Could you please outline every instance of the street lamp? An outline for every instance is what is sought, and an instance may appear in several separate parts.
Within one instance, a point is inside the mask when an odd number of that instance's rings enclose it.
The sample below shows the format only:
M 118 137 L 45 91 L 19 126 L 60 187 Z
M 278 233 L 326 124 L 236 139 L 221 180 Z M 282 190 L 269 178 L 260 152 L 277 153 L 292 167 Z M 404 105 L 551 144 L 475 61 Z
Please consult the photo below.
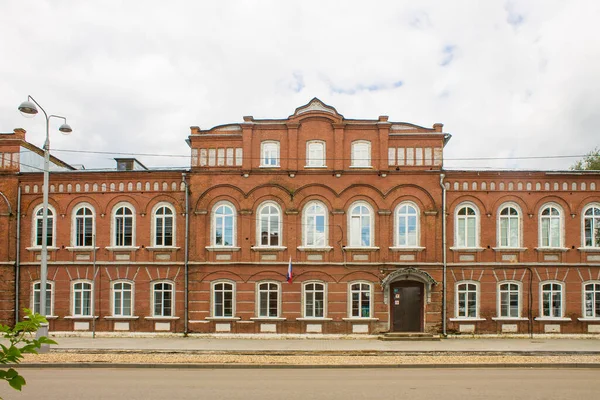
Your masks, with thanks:
M 21 103 L 18 109 L 25 116 L 29 115 L 34 116 L 38 113 L 38 106 L 45 115 L 46 123 L 46 136 L 44 146 L 43 190 L 42 233 L 41 264 L 40 269 L 40 314 L 46 317 L 47 274 L 47 261 L 48 253 L 47 246 L 48 234 L 47 230 L 48 220 L 48 204 L 49 182 L 49 122 L 51 118 L 56 118 L 61 119 L 65 122 L 59 127 L 59 131 L 63 133 L 68 134 L 72 132 L 72 128 L 68 125 L 65 117 L 54 115 L 48 115 L 41 105 L 32 97 L 28 95 L 28 100 Z M 48 324 L 43 324 L 39 329 L 36 336 L 48 336 Z M 48 349 L 46 345 L 46 349 L 40 349 L 43 351 Z

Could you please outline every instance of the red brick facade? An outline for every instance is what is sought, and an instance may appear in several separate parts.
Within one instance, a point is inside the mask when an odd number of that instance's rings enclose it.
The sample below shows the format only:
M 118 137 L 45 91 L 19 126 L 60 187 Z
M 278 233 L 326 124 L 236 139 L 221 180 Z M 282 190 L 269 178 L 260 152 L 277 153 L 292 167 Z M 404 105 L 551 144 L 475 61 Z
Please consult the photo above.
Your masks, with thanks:
M 66 171 L 50 173 L 50 205 L 56 225 L 49 254 L 48 278 L 52 285 L 51 331 L 83 330 L 145 332 L 320 333 L 370 333 L 402 331 L 501 333 L 553 332 L 576 333 L 600 332 L 600 242 L 586 243 L 585 213 L 592 209 L 591 225 L 600 223 L 593 214 L 600 206 L 600 173 L 451 171 L 443 169 L 443 149 L 450 138 L 438 123 L 431 128 L 391 122 L 384 115 L 376 120 L 347 120 L 334 109 L 315 99 L 283 120 L 257 120 L 246 116 L 243 123 L 224 125 L 207 130 L 191 127 L 191 168 L 187 170 Z M 33 284 L 39 278 L 39 249 L 36 245 L 35 214 L 41 203 L 42 174 L 3 168 L 0 192 L 1 261 L 0 310 L 2 320 L 14 322 L 15 274 L 19 273 L 18 308 L 31 307 Z M 92 215 L 95 245 L 77 243 L 77 212 L 85 207 Z M 15 153 L 15 143 L 25 144 L 23 130 L 0 137 L 0 154 Z M 133 230 L 119 235 L 121 218 L 128 218 Z M 585 290 L 598 298 L 598 307 L 585 300 Z M 292 283 L 285 282 L 291 260 L 293 276 Z M 174 231 L 172 241 L 161 233 Z M 543 291 L 548 301 L 539 303 Z

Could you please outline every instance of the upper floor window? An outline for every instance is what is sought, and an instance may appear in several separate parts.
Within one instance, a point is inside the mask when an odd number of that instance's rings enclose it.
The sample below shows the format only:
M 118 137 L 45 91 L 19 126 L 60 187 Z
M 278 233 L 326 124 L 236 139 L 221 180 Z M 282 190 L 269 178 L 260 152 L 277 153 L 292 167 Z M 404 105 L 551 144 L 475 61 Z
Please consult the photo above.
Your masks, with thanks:
M 306 158 L 306 167 L 325 167 L 325 142 L 321 141 L 307 141 Z
M 304 208 L 303 214 L 304 246 L 311 247 L 324 247 L 328 245 L 327 236 L 327 209 L 324 204 L 318 201 L 311 201 Z
M 548 205 L 543 207 L 540 213 L 540 247 L 561 247 L 562 221 L 561 210 L 556 206 L 552 205 Z
M 280 146 L 279 142 L 273 141 L 265 141 L 261 143 L 261 166 L 266 167 L 278 167 L 280 164 Z
M 474 282 L 459 282 L 456 286 L 456 318 L 477 318 L 478 314 L 478 283 Z
M 600 247 L 600 206 L 596 205 L 587 207 L 584 212 L 583 220 L 584 242 L 584 247 Z
M 540 302 L 541 310 L 541 316 L 548 318 L 559 318 L 563 316 L 563 284 L 556 282 L 541 282 L 541 293 L 542 301 Z
M 40 309 L 41 311 L 41 283 L 42 282 L 38 281 L 33 283 L 32 309 L 34 313 L 41 314 Z M 52 316 L 53 308 L 53 282 L 47 280 L 46 284 L 46 288 L 45 297 L 46 299 L 44 316 Z
M 516 282 L 503 282 L 498 285 L 498 316 L 502 318 L 520 318 L 520 284 Z
M 173 283 L 169 282 L 157 282 L 153 284 L 152 294 L 153 298 L 153 317 L 170 317 L 174 315 L 174 287 Z
M 118 205 L 115 209 L 113 216 L 113 227 L 114 231 L 113 240 L 113 246 L 133 246 L 134 242 L 134 213 L 132 207 L 128 205 Z
M 43 208 L 40 204 L 34 211 L 34 223 L 33 246 L 42 246 L 43 240 Z M 54 222 L 54 218 L 55 212 L 54 207 L 48 206 L 47 211 L 47 222 L 46 229 L 47 235 L 46 246 L 54 246 L 55 229 Z
M 85 281 L 73 281 L 72 292 L 73 316 L 92 316 L 93 308 L 92 283 Z
M 274 203 L 268 202 L 261 205 L 258 210 L 258 214 L 259 218 L 257 222 L 257 236 L 259 239 L 259 246 L 280 246 L 282 242 L 281 239 L 282 226 L 281 221 L 281 213 L 279 207 Z
M 351 166 L 356 167 L 371 167 L 371 143 L 368 141 L 354 141 L 351 146 Z
M 279 316 L 279 284 L 274 282 L 264 282 L 258 284 L 258 316 L 260 317 L 275 318 Z
M 419 242 L 419 212 L 417 207 L 412 203 L 402 203 L 397 206 L 396 211 L 396 246 L 401 247 L 405 247 L 418 246 Z
M 175 217 L 174 219 L 175 212 L 170 204 L 161 204 L 155 209 L 153 221 L 154 225 L 153 246 L 174 246 L 175 228 Z
M 499 247 L 506 247 L 515 248 L 520 247 L 520 219 L 519 210 L 513 205 L 508 205 L 500 209 L 498 226 L 499 232 Z
M 366 282 L 355 282 L 349 284 L 350 304 L 350 317 L 355 318 L 370 318 L 372 314 L 372 298 L 371 293 L 372 291 L 371 284 Z
M 369 247 L 373 245 L 372 233 L 373 229 L 373 221 L 371 208 L 367 203 L 359 202 L 354 204 L 350 207 L 349 218 L 349 242 L 351 247 Z
M 133 316 L 133 283 L 126 281 L 118 281 L 112 283 L 112 304 L 113 316 Z
M 584 318 L 600 318 L 600 282 L 588 282 L 584 284 L 584 299 L 583 303 L 584 307 Z
M 230 203 L 226 202 L 218 203 L 213 209 L 212 228 L 212 242 L 213 246 L 231 247 L 235 246 L 235 225 L 236 221 L 235 216 L 235 209 Z
M 235 303 L 234 298 L 234 284 L 229 282 L 215 282 L 212 286 L 212 291 L 213 317 L 234 317 L 234 307 Z
M 74 210 L 74 230 L 73 246 L 79 247 L 88 246 L 93 246 L 94 222 L 94 212 L 91 206 L 87 205 L 81 205 Z
M 461 205 L 456 212 L 456 235 L 455 244 L 457 247 L 468 248 L 473 248 L 478 246 L 478 214 L 475 207 L 471 205 Z

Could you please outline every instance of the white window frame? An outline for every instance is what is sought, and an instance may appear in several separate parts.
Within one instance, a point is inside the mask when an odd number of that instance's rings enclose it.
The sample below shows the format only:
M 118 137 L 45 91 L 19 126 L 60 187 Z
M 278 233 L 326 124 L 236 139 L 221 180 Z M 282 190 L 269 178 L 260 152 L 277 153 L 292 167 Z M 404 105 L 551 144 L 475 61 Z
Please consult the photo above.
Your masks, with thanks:
M 84 279 L 79 279 L 71 282 L 71 311 L 73 317 L 80 317 L 91 318 L 94 314 L 94 286 L 93 281 Z M 90 295 L 90 307 L 89 305 L 90 311 L 89 315 L 82 312 L 76 313 L 76 298 L 80 292 L 81 298 L 81 311 L 83 311 L 83 295 L 85 291 L 89 291 Z M 76 289 L 76 284 L 82 284 L 82 289 Z M 84 284 L 89 286 L 89 290 L 83 287 Z
M 458 205 L 455 210 L 454 217 L 454 221 L 455 247 L 464 249 L 479 248 L 480 224 L 480 213 L 478 207 L 474 204 L 470 202 L 465 202 Z M 468 236 L 469 231 L 468 226 L 468 220 L 472 218 L 475 220 L 475 243 L 471 246 L 469 246 L 468 240 Z M 464 243 L 460 243 L 459 228 L 459 220 L 464 219 L 465 221 Z M 466 208 L 470 208 L 474 211 L 475 215 L 471 215 L 467 214 L 465 216 L 459 215 L 460 211 Z
M 261 247 L 279 247 L 283 246 L 283 214 L 280 205 L 273 201 L 266 201 L 261 203 L 257 209 L 256 228 L 256 246 Z M 268 207 L 274 207 L 276 211 L 276 214 L 269 214 L 266 216 L 267 222 L 267 240 L 268 244 L 262 244 L 262 232 L 261 227 L 263 219 L 263 210 Z M 278 219 L 277 228 L 278 244 L 271 244 L 271 219 L 275 217 Z
M 36 293 L 37 291 L 40 301 L 41 299 L 41 280 L 37 280 L 32 282 L 32 289 L 30 301 L 31 301 L 31 310 L 36 313 L 41 314 L 41 305 L 39 300 L 38 302 L 38 310 L 36 310 L 35 301 Z M 46 284 L 47 288 L 49 287 L 49 291 L 50 297 L 46 302 L 46 309 L 50 308 L 48 313 L 44 316 L 54 316 L 54 282 L 47 279 Z M 35 288 L 37 284 L 39 288 L 36 290 Z
M 471 280 L 463 280 L 455 283 L 455 318 L 463 320 L 470 320 L 479 319 L 480 311 L 480 282 Z M 465 290 L 460 290 L 461 285 L 475 285 L 475 316 L 469 316 L 469 308 L 470 302 L 468 294 L 473 292 L 468 286 L 465 287 Z M 460 297 L 463 292 L 466 296 L 465 301 L 465 315 L 460 315 L 460 309 L 459 305 Z
M 177 215 L 174 207 L 171 203 L 165 202 L 160 202 L 153 207 L 152 214 L 152 225 L 151 236 L 152 246 L 157 247 L 164 247 L 168 248 L 176 246 L 176 219 Z M 168 217 L 166 213 L 160 216 L 157 213 L 160 208 L 165 208 L 171 211 L 172 225 L 172 242 L 169 246 L 164 244 L 164 234 L 165 230 L 164 225 L 164 220 Z M 158 222 L 159 218 L 163 220 L 163 244 L 157 244 L 157 238 Z
M 305 168 L 326 168 L 326 142 L 321 140 L 311 140 L 306 142 L 306 163 Z M 316 146 L 320 146 L 321 156 L 320 158 L 312 157 L 312 152 L 317 152 L 318 150 L 313 148 L 318 147 Z
M 327 318 L 327 301 L 328 303 L 327 294 L 327 283 L 322 281 L 316 280 L 309 281 L 303 282 L 302 287 L 302 312 L 304 318 L 317 319 L 323 319 Z M 319 316 L 315 316 L 316 304 L 315 298 L 315 294 L 322 292 L 323 296 L 323 303 L 322 305 L 323 315 Z M 313 315 L 308 315 L 307 310 L 307 305 L 308 301 L 309 293 L 313 295 L 313 304 L 312 311 Z M 313 289 L 311 290 L 307 289 L 308 285 L 322 285 L 322 290 Z
M 281 314 L 281 283 L 276 281 L 268 280 L 263 281 L 256 282 L 256 314 L 258 318 L 264 319 L 275 318 L 279 318 Z M 269 315 L 270 309 L 270 305 L 271 297 L 270 297 L 272 293 L 276 293 L 277 299 L 277 309 L 276 315 Z M 263 315 L 261 312 L 261 295 L 265 292 L 268 296 L 267 315 Z M 269 289 L 261 289 L 261 285 L 275 285 L 275 289 L 267 288 Z
M 352 319 L 368 319 L 373 318 L 373 309 L 374 305 L 373 294 L 373 286 L 372 282 L 360 280 L 358 281 L 352 281 L 348 283 L 348 317 Z M 369 315 L 364 317 L 362 314 L 363 304 L 362 293 L 368 293 Z M 359 293 L 358 300 L 358 305 L 359 315 L 353 315 L 353 293 Z M 359 284 L 359 290 L 353 290 L 351 286 Z M 363 290 L 361 285 L 367 285 L 369 290 Z
M 596 305 L 596 298 L 600 299 L 600 288 L 596 289 L 595 286 L 598 285 L 600 286 L 600 281 L 596 280 L 589 280 L 591 281 L 586 281 L 582 283 L 582 319 L 586 319 L 595 320 L 600 319 L 600 309 L 596 310 L 595 303 Z M 593 293 L 592 306 L 592 316 L 587 315 L 586 304 L 586 298 L 587 293 Z M 593 285 L 592 291 L 588 291 L 586 288 L 587 285 Z
M 130 317 L 134 316 L 135 294 L 135 284 L 132 280 L 120 279 L 111 282 L 111 304 L 110 302 L 111 310 L 111 315 L 115 317 Z M 132 292 L 130 294 L 130 314 L 123 314 L 123 300 L 122 293 L 126 291 Z M 121 302 L 120 313 L 116 313 L 115 304 L 116 306 L 116 295 L 120 292 L 121 294 Z M 114 287 L 119 284 L 126 284 L 130 285 L 130 290 L 126 290 L 122 289 L 118 290 Z
M 372 168 L 371 161 L 371 142 L 364 140 L 358 140 L 351 143 L 351 167 L 356 168 Z M 364 157 L 361 153 L 366 153 L 367 157 Z
M 38 233 L 37 226 L 38 220 L 43 224 L 43 205 L 38 205 L 33 209 L 32 232 L 31 238 L 32 240 L 32 247 L 38 248 L 42 248 L 42 236 L 39 237 L 39 245 L 38 242 Z M 56 211 L 54 207 L 48 204 L 48 223 L 51 223 L 51 240 L 47 247 L 56 247 Z
M 94 207 L 88 203 L 80 203 L 73 209 L 71 221 L 72 222 L 71 229 L 71 245 L 74 247 L 90 247 L 94 245 L 94 238 L 96 227 L 96 215 Z M 83 216 L 78 216 L 77 213 L 82 209 L 87 209 L 91 212 L 91 244 L 87 245 L 85 243 L 85 220 L 84 223 L 84 244 L 79 244 L 79 246 L 77 242 L 78 236 L 78 220 L 83 219 L 90 218 L 90 216 L 85 215 Z
M 355 202 L 350 205 L 347 219 L 348 235 L 348 247 L 353 248 L 369 248 L 374 246 L 374 235 L 375 231 L 374 212 L 372 206 L 368 202 L 360 200 Z M 369 214 L 369 242 L 366 246 L 362 244 L 362 231 L 364 228 L 362 224 L 362 214 L 358 217 L 355 216 L 353 212 L 356 207 L 366 207 Z M 359 219 L 358 223 L 360 228 L 358 233 L 353 231 L 353 218 Z
M 235 318 L 236 312 L 236 284 L 234 281 L 226 280 L 218 280 L 211 283 L 211 296 L 210 300 L 211 306 L 211 314 L 212 318 L 217 318 L 228 319 Z M 222 315 L 217 316 L 217 307 L 216 296 L 217 290 L 215 287 L 220 284 L 230 285 L 232 289 L 225 289 L 225 285 L 223 290 L 219 290 L 218 292 L 223 293 L 227 293 L 231 292 L 231 315 Z M 224 302 L 223 303 L 222 310 L 224 314 L 225 309 Z
M 515 203 L 511 202 L 502 204 L 498 209 L 497 222 L 497 246 L 503 248 L 518 248 L 522 247 L 522 212 L 520 207 Z M 515 216 L 510 215 L 510 210 L 508 216 L 501 215 L 504 210 L 509 210 L 510 208 L 514 209 L 517 213 L 516 218 L 517 228 L 517 243 L 511 243 L 510 228 L 514 222 Z M 502 220 L 508 220 L 507 239 L 507 245 L 503 245 L 502 226 Z
M 509 280 L 497 282 L 497 318 L 502 319 L 521 319 L 522 301 L 522 282 L 519 281 Z M 508 290 L 502 290 L 503 285 L 517 285 L 517 299 L 518 303 L 517 312 L 517 316 L 510 316 L 510 294 L 515 292 L 509 288 Z M 508 307 L 509 315 L 502 315 L 502 293 L 509 293 L 509 303 Z
M 414 248 L 420 246 L 420 210 L 418 206 L 414 202 L 410 201 L 405 201 L 398 204 L 394 212 L 394 243 L 396 247 Z M 406 206 L 407 207 L 412 207 L 416 213 L 415 216 L 416 220 L 415 233 L 415 243 L 409 243 L 408 236 L 408 224 L 406 224 L 406 233 L 407 242 L 403 244 L 400 243 L 400 219 L 402 218 L 406 220 L 413 215 L 409 213 L 404 214 L 400 215 L 401 208 Z
M 548 280 L 540 282 L 539 287 L 539 314 L 541 318 L 546 319 L 555 319 L 564 317 L 565 309 L 565 286 L 564 282 L 553 280 Z M 558 284 L 560 287 L 560 298 L 561 302 L 560 307 L 560 316 L 546 315 L 544 313 L 544 296 L 543 298 L 544 290 L 544 285 L 548 284 Z M 551 289 L 551 293 L 557 293 L 558 291 Z M 552 303 L 552 297 L 551 300 Z
M 303 234 L 302 241 L 304 247 L 313 248 L 324 248 L 328 246 L 328 240 L 329 230 L 328 228 L 329 214 L 327 206 L 322 201 L 314 200 L 308 202 L 304 207 L 302 213 L 303 228 L 302 230 Z M 318 233 L 316 228 L 317 226 L 316 219 L 321 216 L 324 217 L 324 239 L 322 244 L 315 244 L 318 240 L 314 240 L 313 244 L 308 244 L 308 239 L 311 233 L 310 231 L 312 226 L 314 226 L 312 230 L 313 238 L 316 239 Z M 309 214 L 309 209 L 314 206 L 317 206 L 323 209 L 322 213 L 315 212 L 314 214 Z M 315 221 L 313 225 L 310 224 L 308 218 L 313 217 Z
M 280 142 L 272 140 L 266 140 L 261 142 L 261 152 L 260 167 L 265 168 L 276 168 L 280 167 Z
M 163 317 L 174 317 L 176 314 L 175 302 L 176 298 L 175 282 L 168 280 L 159 280 L 150 282 L 151 296 L 151 305 L 152 317 L 160 318 Z M 156 296 L 158 292 L 164 293 L 171 292 L 171 308 L 169 316 L 164 314 L 164 295 L 162 299 L 161 314 L 156 314 L 156 304 L 157 298 Z M 159 289 L 157 291 L 156 286 L 160 284 L 167 284 L 171 286 L 171 290 Z
M 564 211 L 562 207 L 555 203 L 548 203 L 543 205 L 540 209 L 538 217 L 538 228 L 539 235 L 538 240 L 538 244 L 540 248 L 562 248 L 564 241 Z M 558 234 L 559 236 L 558 241 L 559 241 L 558 245 L 552 245 L 552 238 L 550 237 L 552 229 L 551 228 L 552 219 L 557 219 L 559 222 L 559 230 Z M 543 229 L 544 231 L 543 222 L 544 219 L 550 219 L 550 224 L 548 234 L 548 243 L 546 246 L 543 242 Z M 558 216 L 542 216 L 543 212 L 547 209 L 550 209 L 553 208 L 557 210 L 559 214 Z
M 592 203 L 585 206 L 581 214 L 581 229 L 582 247 L 588 249 L 595 249 L 600 248 L 600 223 L 596 224 L 594 221 L 597 219 L 600 219 L 600 216 L 592 214 L 591 216 L 586 216 L 587 212 L 593 209 L 597 209 L 600 210 L 600 203 Z M 592 245 L 590 246 L 587 245 L 586 240 L 585 221 L 588 219 L 592 220 L 591 224 L 592 226 L 592 238 Z
M 213 207 L 211 213 L 211 244 L 213 247 L 226 248 L 232 248 L 236 246 L 237 240 L 237 214 L 235 206 L 231 202 L 227 201 L 218 201 Z M 221 207 L 230 207 L 232 214 L 231 213 L 232 223 L 232 243 L 229 245 L 225 245 L 223 239 L 221 244 L 216 244 L 217 219 L 216 210 Z M 225 231 L 224 226 L 226 225 L 222 224 L 223 232 Z M 226 215 L 228 218 L 229 214 Z
M 134 247 L 136 242 L 136 213 L 135 209 L 131 203 L 125 202 L 120 202 L 115 205 L 112 210 L 111 215 L 111 242 L 113 247 Z M 122 208 L 128 208 L 131 212 L 131 225 L 132 235 L 131 244 L 117 244 L 117 225 L 116 221 L 117 217 L 117 211 Z M 123 218 L 127 217 L 124 213 Z M 121 218 L 121 216 L 118 217 Z

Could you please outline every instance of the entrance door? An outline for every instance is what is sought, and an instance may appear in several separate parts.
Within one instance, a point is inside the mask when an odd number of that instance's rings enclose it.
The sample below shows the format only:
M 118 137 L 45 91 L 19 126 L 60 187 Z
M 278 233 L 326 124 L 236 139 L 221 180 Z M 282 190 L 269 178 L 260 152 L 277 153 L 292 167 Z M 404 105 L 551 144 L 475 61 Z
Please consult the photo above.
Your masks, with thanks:
M 423 284 L 418 282 L 410 281 L 396 282 L 390 286 L 391 296 L 391 305 L 392 331 L 401 332 L 421 332 L 423 329 Z

